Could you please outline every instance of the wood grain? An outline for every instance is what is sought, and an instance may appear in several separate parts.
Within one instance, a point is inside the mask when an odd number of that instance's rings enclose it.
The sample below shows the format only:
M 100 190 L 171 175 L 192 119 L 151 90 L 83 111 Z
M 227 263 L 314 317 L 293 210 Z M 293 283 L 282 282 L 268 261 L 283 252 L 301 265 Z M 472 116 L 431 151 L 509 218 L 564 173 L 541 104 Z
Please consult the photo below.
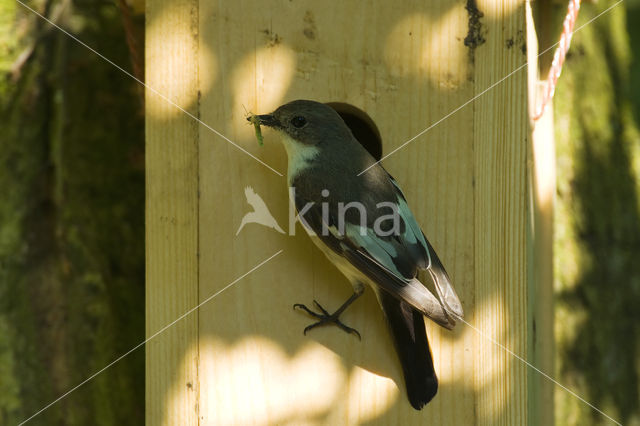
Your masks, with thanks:
M 148 366 L 148 406 L 168 400 L 167 393 L 184 404 L 184 414 L 197 403 L 200 424 L 525 424 L 529 411 L 527 370 L 516 360 L 463 323 L 453 333 L 426 323 L 441 386 L 437 398 L 419 413 L 406 400 L 401 370 L 375 298 L 370 290 L 344 314 L 343 321 L 361 331 L 363 342 L 332 328 L 320 328 L 303 337 L 302 330 L 312 319 L 292 310 L 292 304 L 318 302 L 333 310 L 352 293 L 349 284 L 312 244 L 298 225 L 294 237 L 251 223 L 236 235 L 243 215 L 252 210 L 245 198 L 245 187 L 251 187 L 264 201 L 282 228 L 288 232 L 287 181 L 202 125 L 195 136 L 191 127 L 176 116 L 169 122 L 150 123 L 154 137 L 173 147 L 149 160 L 160 175 L 148 188 L 179 188 L 180 206 L 166 202 L 161 208 L 180 210 L 191 226 L 172 235 L 185 251 L 178 255 L 173 241 L 160 236 L 163 228 L 149 216 L 148 235 L 153 234 L 157 245 L 147 250 L 152 264 L 174 265 L 178 256 L 188 274 L 179 300 L 196 296 L 203 301 L 279 250 L 284 252 L 232 286 L 200 309 L 197 321 L 165 348 L 167 361 L 176 362 L 172 352 L 197 353 L 199 398 L 194 401 L 175 373 L 173 380 L 149 377 L 159 366 Z M 366 111 L 379 126 L 385 155 L 451 112 L 526 61 L 521 46 L 508 43 L 526 34 L 524 7 L 501 1 L 489 6 L 479 23 L 482 39 L 473 49 L 465 45 L 470 29 L 466 2 L 371 2 L 365 7 L 357 1 L 335 2 L 330 7 L 308 0 L 297 2 L 201 2 L 197 7 L 197 62 L 165 63 L 157 59 L 146 67 L 172 66 L 197 75 L 201 119 L 277 171 L 286 172 L 286 156 L 274 132 L 264 129 L 265 146 L 260 148 L 245 118 L 246 110 L 265 114 L 284 102 L 299 98 L 350 103 Z M 528 167 L 527 75 L 523 71 L 459 110 L 383 162 L 400 183 L 420 224 L 440 255 L 459 293 L 469 322 L 523 357 L 528 352 L 529 319 Z M 166 161 L 184 158 L 184 168 L 168 170 Z M 180 368 L 195 373 L 195 367 L 181 358 Z M 178 300 L 168 289 L 156 297 Z M 160 355 L 147 363 L 164 362 Z M 199 249 L 199 257 L 195 265 L 193 251 Z
M 527 154 L 529 139 L 527 104 L 527 75 L 524 68 L 479 97 L 474 104 L 474 166 L 476 178 L 474 215 L 476 312 L 469 320 L 477 328 L 516 354 L 526 358 L 528 329 L 527 324 L 528 295 L 527 278 L 528 267 L 527 228 L 528 215 L 527 182 Z M 497 425 L 525 424 L 527 417 L 527 367 L 483 336 L 476 336 L 477 352 L 476 365 L 478 424 Z M 496 18 L 486 20 L 486 42 L 476 49 L 474 80 L 477 95 L 522 65 L 527 60 L 521 48 L 516 44 L 509 48 L 509 40 L 517 40 L 519 32 L 526 33 L 524 9 L 519 7 L 516 13 L 504 16 L 502 2 L 485 2 L 484 14 Z
M 198 303 L 198 123 L 183 113 L 174 105 L 157 95 L 154 90 L 191 113 L 197 115 L 197 102 L 193 102 L 193 95 L 198 93 L 197 64 L 197 15 L 192 14 L 197 11 L 197 2 L 188 0 L 147 2 L 146 21 L 146 82 L 149 87 L 146 92 L 147 117 L 146 122 L 146 327 L 147 337 L 152 335 Z M 146 345 L 146 417 L 148 425 L 198 425 L 197 410 L 198 377 L 197 372 L 197 312 L 180 321 Z
M 528 244 L 531 255 L 529 267 L 528 348 L 527 359 L 540 370 L 553 377 L 555 371 L 554 364 L 554 327 L 553 252 L 553 228 L 556 187 L 556 158 L 553 114 L 553 102 L 550 102 L 542 117 L 536 122 L 531 123 L 529 174 L 530 209 L 533 213 L 530 219 L 528 234 Z M 530 410 L 528 424 L 548 425 L 554 423 L 554 393 L 556 385 L 533 369 L 529 369 L 528 385 Z M 531 7 L 527 4 L 527 21 L 529 116 L 533 115 L 545 89 L 545 77 L 548 70 L 548 64 L 542 67 L 538 57 L 538 37 Z

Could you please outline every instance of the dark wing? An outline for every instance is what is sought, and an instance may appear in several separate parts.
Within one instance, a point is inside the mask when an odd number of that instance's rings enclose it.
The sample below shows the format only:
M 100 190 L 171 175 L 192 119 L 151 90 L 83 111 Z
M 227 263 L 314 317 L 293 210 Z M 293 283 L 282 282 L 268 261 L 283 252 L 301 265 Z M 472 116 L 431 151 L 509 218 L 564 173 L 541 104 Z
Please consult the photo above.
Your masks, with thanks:
M 396 181 L 389 175 L 391 181 L 396 189 L 398 196 L 402 199 L 404 207 L 408 213 L 406 217 L 414 233 L 419 233 L 421 237 L 419 240 L 421 248 L 424 248 L 425 256 L 428 260 L 427 267 L 421 266 L 420 269 L 427 269 L 433 280 L 440 300 L 448 314 L 454 317 L 458 316 L 462 318 L 464 314 L 460 301 L 454 289 L 447 273 L 437 254 L 422 232 L 409 209 L 404 196 Z
M 444 312 L 441 304 L 416 277 L 418 269 L 429 269 L 431 265 L 430 247 L 407 205 L 405 198 L 395 183 L 396 199 L 392 202 L 400 219 L 400 232 L 393 232 L 389 235 L 382 231 L 379 236 L 371 227 L 346 221 L 343 226 L 338 222 L 337 206 L 329 206 L 329 210 L 323 219 L 321 206 L 314 204 L 295 193 L 295 204 L 303 224 L 317 235 L 326 246 L 345 258 L 367 277 L 389 293 L 403 300 L 444 326 L 451 326 L 451 320 Z

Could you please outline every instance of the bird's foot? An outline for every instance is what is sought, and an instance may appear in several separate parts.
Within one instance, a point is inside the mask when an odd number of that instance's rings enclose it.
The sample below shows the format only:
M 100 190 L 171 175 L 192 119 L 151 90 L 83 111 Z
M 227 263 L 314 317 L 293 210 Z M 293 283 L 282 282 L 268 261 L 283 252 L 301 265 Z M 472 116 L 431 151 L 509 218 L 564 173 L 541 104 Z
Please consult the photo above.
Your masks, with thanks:
M 355 329 L 347 326 L 339 320 L 339 316 L 343 309 L 340 309 L 332 314 L 327 311 L 314 299 L 314 305 L 322 312 L 320 313 L 314 312 L 304 305 L 302 304 L 294 304 L 292 308 L 296 309 L 297 308 L 302 310 L 313 317 L 318 319 L 319 321 L 310 325 L 305 328 L 303 333 L 306 335 L 307 331 L 319 326 L 333 324 L 337 326 L 347 333 L 354 334 L 361 340 L 361 334 Z

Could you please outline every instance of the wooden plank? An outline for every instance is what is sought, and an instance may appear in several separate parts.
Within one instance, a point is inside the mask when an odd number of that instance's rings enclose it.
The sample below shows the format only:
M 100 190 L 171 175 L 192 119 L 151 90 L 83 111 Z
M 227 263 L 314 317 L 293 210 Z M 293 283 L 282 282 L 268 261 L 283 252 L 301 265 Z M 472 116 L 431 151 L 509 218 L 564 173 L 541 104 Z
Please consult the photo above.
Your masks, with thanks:
M 362 342 L 332 328 L 318 329 L 305 338 L 301 331 L 311 320 L 291 309 L 294 302 L 310 303 L 314 298 L 335 309 L 352 291 L 346 281 L 298 229 L 294 238 L 254 224 L 235 234 L 243 215 L 250 210 L 242 191 L 249 185 L 261 196 L 281 225 L 286 229 L 288 204 L 286 181 L 206 131 L 201 134 L 201 295 L 211 294 L 282 247 L 284 253 L 200 311 L 202 421 L 207 424 L 315 423 L 322 419 L 330 424 L 354 424 L 370 421 L 381 424 L 474 424 L 474 390 L 468 379 L 473 373 L 472 333 L 462 328 L 453 333 L 428 325 L 441 384 L 439 396 L 420 413 L 412 409 L 406 399 L 401 371 L 376 300 L 370 292 L 345 313 L 344 320 L 364 334 Z M 200 3 L 201 47 L 205 45 L 217 66 L 211 73 L 217 79 L 202 97 L 202 119 L 281 172 L 286 170 L 286 157 L 274 133 L 265 130 L 265 147 L 260 149 L 244 119 L 244 107 L 256 112 L 270 111 L 282 103 L 297 98 L 347 102 L 366 110 L 379 126 L 387 153 L 473 96 L 467 50 L 463 43 L 469 25 L 463 3 L 435 2 L 428 4 L 392 5 L 382 1 L 364 9 L 359 2 L 339 2 L 330 8 L 308 1 L 291 8 L 284 2 L 257 8 L 246 2 Z M 473 310 L 473 112 L 468 108 L 384 162 L 405 189 L 416 215 L 445 261 L 467 308 Z M 218 247 L 230 247 L 221 253 Z
M 549 104 L 543 116 L 536 122 L 531 123 L 529 175 L 530 210 L 533 214 L 530 221 L 528 236 L 531 262 L 529 266 L 529 321 L 528 332 L 529 338 L 527 359 L 540 370 L 554 377 L 554 337 L 553 256 L 553 221 L 556 187 L 554 124 L 553 119 L 553 105 Z M 529 369 L 529 406 L 534 408 L 529 413 L 528 424 L 551 425 L 554 421 L 554 391 L 556 385 L 533 369 Z M 540 81 L 540 75 L 547 76 L 548 66 L 541 68 L 538 56 L 538 38 L 531 5 L 527 3 L 527 23 L 529 116 L 532 117 L 542 97 L 546 84 Z
M 147 0 L 146 31 L 146 82 L 150 88 L 146 92 L 146 180 L 147 184 L 146 203 L 146 333 L 148 338 L 198 303 L 198 265 L 197 261 L 198 239 L 198 124 L 169 102 L 156 94 L 155 90 L 196 116 L 198 87 L 197 70 L 197 2 L 189 0 Z M 197 313 L 182 320 L 146 344 L 146 417 L 148 425 L 197 425 Z
M 147 298 L 150 305 L 166 297 L 172 304 L 202 301 L 282 249 L 283 253 L 242 279 L 200 309 L 197 325 L 187 320 L 187 329 L 172 335 L 160 352 L 148 352 L 148 421 L 194 422 L 196 403 L 201 424 L 503 424 L 524 423 L 528 414 L 527 373 L 520 363 L 466 325 L 451 332 L 426 324 L 441 385 L 437 398 L 419 413 L 411 408 L 406 399 L 401 371 L 377 303 L 370 291 L 344 314 L 343 320 L 363 333 L 363 342 L 332 328 L 316 329 L 305 338 L 301 330 L 312 320 L 291 309 L 292 303 L 318 301 L 333 310 L 352 292 L 349 285 L 297 226 L 293 237 L 253 223 L 237 232 L 244 214 L 252 210 L 245 197 L 245 188 L 252 187 L 287 232 L 289 204 L 285 180 L 203 126 L 198 134 L 178 117 L 159 110 L 148 136 L 175 147 L 150 154 L 149 188 L 172 188 L 180 204 L 155 201 L 174 218 L 180 211 L 186 228 L 169 234 L 151 232 L 159 226 L 148 211 L 149 255 L 167 250 L 150 282 L 167 283 Z M 310 0 L 292 3 L 280 0 L 267 6 L 243 0 L 234 2 L 203 2 L 172 15 L 181 22 L 159 27 L 168 33 L 188 27 L 193 39 L 183 40 L 182 49 L 198 53 L 179 62 L 164 58 L 155 62 L 166 70 L 177 69 L 183 74 L 157 76 L 158 85 L 180 80 L 186 105 L 196 111 L 195 99 L 188 99 L 187 89 L 200 90 L 200 115 L 203 121 L 276 170 L 286 171 L 286 156 L 274 133 L 265 129 L 265 147 L 259 147 L 245 119 L 245 109 L 264 113 L 295 98 L 347 102 L 368 112 L 380 128 L 386 154 L 442 118 L 524 62 L 523 50 L 508 43 L 526 33 L 523 6 L 502 1 L 483 6 L 484 20 L 473 14 L 475 29 L 485 26 L 481 33 L 471 33 L 467 2 L 372 2 L 365 8 L 357 1 L 336 2 L 331 8 Z M 469 322 L 519 354 L 526 354 L 528 325 L 527 156 L 526 74 L 522 72 L 453 115 L 383 162 L 403 187 L 418 220 L 443 259 L 461 298 Z M 176 273 L 179 257 L 187 274 L 178 294 L 161 270 Z M 487 39 L 471 53 L 465 43 L 469 35 Z M 186 378 L 196 379 L 197 398 L 183 385 Z M 185 24 L 196 16 L 199 22 L 197 31 Z M 169 175 L 166 167 L 179 161 L 180 166 Z M 163 417 L 161 405 L 173 400 Z M 169 314 L 148 308 L 151 316 Z M 175 370 L 162 371 L 166 360 Z M 191 360 L 198 356 L 199 372 Z
M 468 320 L 484 334 L 522 357 L 527 356 L 528 316 L 528 266 L 527 225 L 528 221 L 527 156 L 529 140 L 527 106 L 527 75 L 524 68 L 477 99 L 474 105 L 474 147 L 476 184 L 475 193 L 475 267 L 476 303 L 475 310 Z M 476 339 L 477 357 L 475 366 L 478 416 L 476 424 L 499 425 L 526 424 L 527 415 L 527 367 L 484 336 L 478 335 Z M 510 13 L 506 13 L 511 2 L 481 2 L 486 42 L 475 50 L 475 77 L 476 93 L 480 93 L 525 63 L 526 57 L 521 45 L 526 34 L 524 7 L 520 4 Z

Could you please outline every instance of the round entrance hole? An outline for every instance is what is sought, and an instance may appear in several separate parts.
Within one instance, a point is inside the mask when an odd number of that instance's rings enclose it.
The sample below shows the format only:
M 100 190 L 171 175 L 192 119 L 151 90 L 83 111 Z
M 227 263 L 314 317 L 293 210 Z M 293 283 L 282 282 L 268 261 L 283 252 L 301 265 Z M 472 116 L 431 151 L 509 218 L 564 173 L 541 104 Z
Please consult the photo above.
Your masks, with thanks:
M 352 132 L 354 136 L 360 143 L 376 160 L 380 160 L 382 156 L 382 143 L 379 131 L 372 118 L 364 111 L 350 104 L 339 102 L 330 102 L 325 104 L 332 108 L 340 115 Z

